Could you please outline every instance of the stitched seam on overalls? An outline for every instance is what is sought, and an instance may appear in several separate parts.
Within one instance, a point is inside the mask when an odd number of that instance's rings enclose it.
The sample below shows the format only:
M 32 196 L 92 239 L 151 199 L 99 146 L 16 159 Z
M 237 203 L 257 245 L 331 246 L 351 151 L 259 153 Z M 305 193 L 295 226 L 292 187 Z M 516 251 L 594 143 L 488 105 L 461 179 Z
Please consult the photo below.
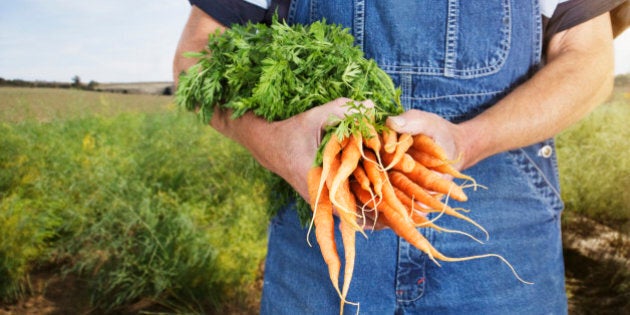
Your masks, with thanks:
M 295 19 L 295 16 L 297 8 L 297 4 L 298 0 L 291 0 L 289 7 L 289 9 L 287 15 L 287 23 L 289 24 L 293 24 Z
M 520 150 L 528 161 L 532 164 L 538 173 L 542 178 L 544 181 L 557 197 L 560 198 L 561 196 L 560 192 L 555 188 L 553 184 L 549 181 L 547 177 L 544 173 L 538 166 L 532 158 L 521 148 Z
M 534 1 L 533 8 L 534 11 L 533 14 L 534 17 L 533 22 L 534 23 L 532 29 L 536 31 L 536 36 L 533 37 L 534 41 L 533 46 L 535 51 L 532 62 L 533 65 L 540 65 L 542 58 L 542 44 L 543 40 L 542 27 L 542 17 L 540 9 L 540 5 L 539 1 Z
M 443 76 L 447 77 L 453 77 L 456 71 L 455 66 L 456 66 L 457 50 L 457 40 L 458 20 L 459 0 L 448 0 L 447 21 L 446 35 L 445 56 L 445 60 Z
M 354 13 L 353 30 L 355 38 L 355 44 L 363 51 L 364 46 L 363 45 L 364 41 L 365 19 L 365 0 L 356 0 L 354 6 Z
M 312 23 L 316 21 L 317 19 L 317 1 L 310 1 L 309 17 L 309 21 Z
M 535 161 L 523 148 L 519 148 L 519 149 L 511 151 L 516 163 L 528 176 L 538 194 L 547 201 L 548 205 L 553 208 L 554 211 L 548 211 L 554 216 L 558 215 L 556 211 L 562 210 L 563 206 L 560 193 L 549 179 L 542 169 L 538 165 Z
M 411 104 L 413 92 L 412 87 L 412 74 L 409 72 L 404 72 L 400 74 L 400 86 L 402 93 L 401 100 L 404 110 L 408 110 L 411 109 Z
M 487 92 L 477 93 L 465 94 L 461 94 L 443 95 L 428 97 L 410 97 L 411 100 L 418 100 L 422 101 L 422 100 L 426 101 L 433 100 L 448 99 L 452 98 L 469 97 L 483 96 L 496 95 L 501 94 L 506 92 L 504 91 L 489 91 Z

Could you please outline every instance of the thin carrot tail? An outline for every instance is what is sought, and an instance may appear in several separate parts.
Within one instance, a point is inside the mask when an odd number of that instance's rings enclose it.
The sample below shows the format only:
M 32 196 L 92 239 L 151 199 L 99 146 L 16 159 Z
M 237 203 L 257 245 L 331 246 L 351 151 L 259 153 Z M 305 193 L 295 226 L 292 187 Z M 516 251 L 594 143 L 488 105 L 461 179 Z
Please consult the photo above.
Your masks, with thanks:
M 430 168 L 441 173 L 453 176 L 453 177 L 466 180 L 472 182 L 473 187 L 477 187 L 477 183 L 475 179 L 472 177 L 468 175 L 463 174 L 450 164 L 445 164 L 433 167 Z
M 481 244 L 484 244 L 484 242 L 480 240 L 471 234 L 463 231 L 458 230 L 454 230 L 445 228 L 438 226 L 436 226 L 436 230 L 442 232 L 449 233 L 458 234 L 466 236 L 475 241 Z
M 456 218 L 461 219 L 473 225 L 479 229 L 484 233 L 486 237 L 486 241 L 488 241 L 490 237 L 488 231 L 482 226 L 467 216 L 458 212 L 447 206 L 448 201 L 450 194 L 450 190 L 448 195 L 446 195 L 446 199 L 444 203 L 444 209 L 443 209 L 447 214 Z M 471 236 L 471 238 L 472 238 L 476 240 L 477 239 Z
M 313 214 L 309 224 L 309 227 L 307 233 L 307 244 L 312 247 L 310 240 L 310 234 L 312 230 L 317 213 L 317 209 L 319 204 L 319 199 L 321 194 L 320 187 L 314 186 L 319 183 L 322 177 L 322 172 L 323 168 L 315 166 L 310 169 L 307 174 L 307 180 L 309 196 L 311 207 Z
M 525 284 L 534 284 L 533 282 L 524 280 L 516 271 L 514 267 L 502 256 L 497 254 L 486 254 L 476 255 L 464 257 L 449 257 L 444 255 L 439 252 L 433 247 L 434 253 L 433 251 L 433 256 L 440 260 L 448 262 L 458 262 L 484 258 L 493 257 L 497 258 L 503 262 L 511 271 L 516 278 L 516 279 Z
M 463 231 L 457 230 L 449 229 L 436 225 L 435 222 L 444 214 L 448 214 L 445 209 L 451 209 L 446 205 L 444 205 L 441 210 L 439 215 L 434 218 L 430 220 L 423 216 L 416 216 L 417 219 L 414 222 L 416 227 L 428 227 L 440 232 L 450 233 L 463 235 L 468 237 L 477 242 L 483 244 L 483 242 L 472 235 Z M 485 228 L 484 230 L 481 226 L 480 228 L 485 232 Z M 415 211 L 413 208 L 410 210 Z M 487 237 L 487 231 L 486 234 Z
M 452 211 L 447 212 L 448 215 L 456 218 L 461 219 L 473 225 L 478 228 L 478 229 L 484 233 L 486 241 L 488 241 L 490 237 L 488 231 L 481 225 L 472 219 L 467 216 L 456 211 L 452 209 L 451 208 Z
M 343 243 L 345 255 L 344 270 L 343 284 L 341 294 L 341 313 L 343 313 L 343 305 L 347 302 L 346 298 L 348 293 L 352 277 L 355 264 L 356 251 L 355 247 L 356 239 L 356 233 L 351 226 L 347 225 L 343 220 L 339 225 Z

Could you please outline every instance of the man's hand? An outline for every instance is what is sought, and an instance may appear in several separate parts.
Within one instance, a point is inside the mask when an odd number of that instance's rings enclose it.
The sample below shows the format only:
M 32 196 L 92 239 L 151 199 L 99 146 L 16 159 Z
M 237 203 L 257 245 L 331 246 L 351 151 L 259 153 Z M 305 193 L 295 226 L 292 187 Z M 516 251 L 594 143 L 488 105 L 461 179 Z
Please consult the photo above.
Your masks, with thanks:
M 545 66 L 528 81 L 517 88 L 496 104 L 472 119 L 455 125 L 433 114 L 419 111 L 411 111 L 388 120 L 389 127 L 399 132 L 424 133 L 432 137 L 439 145 L 443 146 L 452 159 L 459 160 L 459 167 L 464 170 L 485 158 L 500 152 L 525 146 L 550 138 L 581 119 L 606 99 L 612 89 L 613 75 L 613 60 L 612 37 L 609 15 L 606 13 L 557 34 L 552 38 L 547 49 Z M 403 119 L 404 123 L 396 123 L 396 119 Z
M 237 119 L 230 118 L 231 112 L 216 110 L 210 124 L 218 131 L 239 143 L 249 150 L 257 161 L 264 167 L 285 179 L 303 198 L 309 200 L 306 178 L 308 170 L 312 167 L 321 138 L 323 129 L 329 124 L 332 118 L 344 116 L 348 109 L 345 105 L 352 100 L 344 98 L 340 98 L 314 108 L 285 120 L 274 122 L 269 122 L 249 112 Z M 365 102 L 366 106 L 371 106 L 369 102 Z
M 418 110 L 410 110 L 398 116 L 389 117 L 386 122 L 387 126 L 399 133 L 408 133 L 413 135 L 420 134 L 424 134 L 432 138 L 438 145 L 444 149 L 450 161 L 457 161 L 454 166 L 458 169 L 464 169 L 470 166 L 461 148 L 461 144 L 466 140 L 462 130 L 459 126 L 435 114 Z

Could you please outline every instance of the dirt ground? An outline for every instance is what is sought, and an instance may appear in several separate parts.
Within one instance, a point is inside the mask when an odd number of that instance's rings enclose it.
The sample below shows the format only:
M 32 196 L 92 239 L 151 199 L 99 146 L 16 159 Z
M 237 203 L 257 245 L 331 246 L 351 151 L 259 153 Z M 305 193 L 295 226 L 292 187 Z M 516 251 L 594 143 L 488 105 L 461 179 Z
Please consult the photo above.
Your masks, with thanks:
M 43 270 L 31 275 L 29 280 L 33 293 L 31 296 L 13 305 L 0 305 L 0 315 L 34 315 L 47 314 L 51 315 L 80 314 L 92 314 L 89 304 L 89 297 L 84 285 L 72 275 L 64 277 L 57 275 L 51 270 Z
M 627 271 L 630 267 L 630 238 L 625 235 L 619 235 L 603 226 L 592 222 L 571 222 L 564 232 L 567 292 L 569 299 L 569 315 L 580 315 L 599 314 L 622 314 L 630 308 L 630 275 Z M 90 307 L 89 296 L 86 284 L 72 275 L 64 277 L 57 275 L 54 266 L 37 271 L 30 275 L 31 296 L 13 305 L 0 305 L 0 315 L 29 315 L 102 314 Z M 263 276 L 247 290 L 252 293 L 237 303 L 233 303 L 226 309 L 216 312 L 216 314 L 243 315 L 257 313 Z M 118 314 L 158 313 L 169 314 L 169 310 L 163 309 L 149 301 L 139 301 Z M 588 229 L 578 229 L 574 227 L 588 226 Z M 265 271 L 261 269 L 261 275 Z

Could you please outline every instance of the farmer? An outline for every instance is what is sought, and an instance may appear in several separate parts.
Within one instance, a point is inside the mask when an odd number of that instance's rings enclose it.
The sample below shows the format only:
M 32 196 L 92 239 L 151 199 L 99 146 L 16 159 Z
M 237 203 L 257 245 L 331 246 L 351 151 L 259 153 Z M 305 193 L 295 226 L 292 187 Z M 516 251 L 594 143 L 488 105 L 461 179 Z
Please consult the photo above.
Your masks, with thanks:
M 482 246 L 460 235 L 421 229 L 423 233 L 439 251 L 455 258 L 494 252 L 505 257 L 523 278 L 535 284 L 520 283 L 501 260 L 490 258 L 436 265 L 425 255 L 387 229 L 367 233 L 368 238 L 357 237 L 355 271 L 347 300 L 360 302 L 361 314 L 562 314 L 567 312 L 560 226 L 560 216 L 563 206 L 559 190 L 554 135 L 584 117 L 609 95 L 613 80 L 613 55 L 611 26 L 608 12 L 621 2 L 613 0 L 590 1 L 570 0 L 512 1 L 322 0 L 267 1 L 263 0 L 192 0 L 191 12 L 180 40 L 174 62 L 174 77 L 196 62 L 182 56 L 182 52 L 203 50 L 208 34 L 234 23 L 269 21 L 275 12 L 289 23 L 307 24 L 321 19 L 350 28 L 357 45 L 387 73 L 401 89 L 405 114 L 387 119 L 388 126 L 401 133 L 426 134 L 435 139 L 465 173 L 487 188 L 471 191 L 465 204 L 450 203 L 473 210 L 468 215 L 487 229 L 492 238 Z M 293 205 L 288 205 L 271 221 L 261 309 L 261 314 L 336 314 L 339 310 L 339 298 L 328 278 L 328 271 L 318 248 L 309 246 Z M 228 112 L 215 112 L 211 122 L 212 127 L 247 148 L 262 165 L 281 176 L 308 200 L 306 175 L 313 162 L 321 128 L 332 114 L 343 115 L 346 100 L 334 100 L 284 121 L 268 122 L 249 113 L 234 121 Z M 466 230 L 469 226 L 448 218 L 440 218 L 448 228 Z M 355 314 L 356 305 L 346 304 L 345 313 Z

